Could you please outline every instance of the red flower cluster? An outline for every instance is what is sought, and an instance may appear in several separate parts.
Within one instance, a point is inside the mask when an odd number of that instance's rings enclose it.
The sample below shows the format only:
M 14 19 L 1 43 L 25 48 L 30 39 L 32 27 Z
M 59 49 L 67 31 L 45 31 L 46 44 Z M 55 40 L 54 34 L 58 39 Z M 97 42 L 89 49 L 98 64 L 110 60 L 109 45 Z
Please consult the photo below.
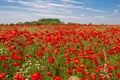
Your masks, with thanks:
M 120 28 L 118 27 L 113 28 L 113 26 L 103 25 L 82 25 L 78 24 L 74 25 L 37 25 L 38 27 L 20 25 L 22 26 L 13 26 L 9 27 L 9 31 L 7 27 L 0 27 L 0 46 L 4 48 L 0 48 L 0 71 L 6 73 L 0 73 L 0 80 L 4 78 L 8 79 L 9 78 L 4 76 L 8 75 L 15 80 L 25 80 L 26 76 L 27 75 L 30 80 L 39 80 L 46 79 L 59 80 L 63 80 L 72 76 L 80 77 L 81 79 L 79 80 L 104 80 L 104 79 L 108 80 L 113 78 L 114 79 L 120 79 L 120 74 L 116 72 L 119 72 L 120 64 L 120 35 Z M 29 29 L 27 30 L 22 30 L 24 29 Z M 24 68 L 26 69 L 24 73 Z M 26 68 L 27 65 L 27 70 Z M 116 77 L 115 74 L 116 73 Z

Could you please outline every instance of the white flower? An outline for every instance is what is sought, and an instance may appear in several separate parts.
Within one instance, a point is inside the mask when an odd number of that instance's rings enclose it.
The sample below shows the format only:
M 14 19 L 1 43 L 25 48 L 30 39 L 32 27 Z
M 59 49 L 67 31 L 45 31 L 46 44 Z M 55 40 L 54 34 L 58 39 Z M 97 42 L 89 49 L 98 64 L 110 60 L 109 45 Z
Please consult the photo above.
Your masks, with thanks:
M 76 76 L 71 76 L 67 79 L 70 80 L 81 80 Z

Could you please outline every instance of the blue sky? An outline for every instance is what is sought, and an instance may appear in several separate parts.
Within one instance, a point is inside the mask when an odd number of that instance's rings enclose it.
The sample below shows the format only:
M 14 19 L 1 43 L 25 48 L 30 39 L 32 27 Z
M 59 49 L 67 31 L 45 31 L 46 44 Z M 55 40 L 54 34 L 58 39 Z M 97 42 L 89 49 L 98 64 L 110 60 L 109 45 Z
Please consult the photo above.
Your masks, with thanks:
M 70 22 L 85 23 L 104 24 L 120 24 L 120 0 L 0 0 L 0 23 L 15 23 L 19 22 L 32 21 L 37 20 L 41 18 L 58 18 L 63 21 L 66 22 Z

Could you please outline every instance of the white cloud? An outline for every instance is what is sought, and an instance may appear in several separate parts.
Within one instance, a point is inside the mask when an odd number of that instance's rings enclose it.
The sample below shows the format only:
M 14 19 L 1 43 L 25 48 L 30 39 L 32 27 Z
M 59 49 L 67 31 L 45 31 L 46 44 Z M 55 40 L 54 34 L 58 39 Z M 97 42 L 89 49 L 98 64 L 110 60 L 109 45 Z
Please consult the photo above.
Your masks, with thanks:
M 21 10 L 27 10 L 35 12 L 39 12 L 48 13 L 50 11 L 42 9 L 40 10 L 33 8 L 26 8 L 22 7 L 10 6 L 0 6 L 0 7 L 7 8 L 11 9 L 9 8 L 13 9 L 17 9 L 18 11 Z M 28 13 L 29 13 L 29 12 L 28 11 Z
M 112 13 L 108 15 L 104 15 L 108 12 L 101 10 L 90 7 L 85 7 L 86 5 L 88 6 L 87 3 L 75 1 L 76 0 L 5 0 L 8 2 L 13 2 L 18 4 L 20 5 L 14 6 L 15 5 L 9 6 L 11 5 L 5 6 L 0 6 L 0 9 L 2 8 L 2 10 L 0 10 L 0 20 L 1 23 L 10 23 L 30 21 L 36 20 L 42 18 L 58 18 L 64 21 L 65 22 L 72 22 L 89 23 L 110 23 L 110 22 L 114 23 L 118 23 L 120 20 L 120 19 L 116 18 L 113 16 L 118 15 L 119 11 L 117 9 L 112 11 Z M 88 13 L 91 12 L 95 14 L 95 15 L 89 15 Z M 98 16 L 96 16 L 97 13 Z M 113 19 L 112 19 L 113 17 L 115 18 Z M 85 12 L 87 13 L 83 13 L 84 12 Z
M 52 3 L 48 3 L 48 5 L 53 6 L 64 7 L 64 5 L 60 4 Z
M 28 14 L 20 12 L 14 12 L 4 11 L 0 11 L 1 15 L 0 13 L 0 22 L 3 23 L 12 23 L 23 22 L 31 20 L 36 20 L 34 18 L 36 17 L 31 15 L 31 17 L 28 16 Z M 18 17 L 18 15 L 19 15 L 19 16 Z M 24 16 L 23 17 L 23 15 L 24 15 Z
M 28 6 L 39 8 L 46 8 L 46 6 L 42 4 L 33 3 L 33 2 L 21 1 L 16 2 L 19 3 L 23 5 Z
M 85 17 L 85 14 L 82 14 L 79 16 L 84 17 Z
M 18 3 L 19 3 L 26 6 L 26 5 L 29 6 L 36 8 L 44 8 L 49 9 L 56 8 L 57 11 L 57 8 L 62 8 L 67 9 L 65 8 L 69 9 L 73 8 L 85 10 L 95 12 L 106 12 L 101 10 L 100 10 L 88 7 L 74 6 L 76 5 L 70 4 L 66 4 L 62 3 L 64 4 L 53 3 L 49 2 L 45 3 L 46 2 L 37 3 L 24 1 L 18 1 Z M 68 1 L 72 1 L 70 0 L 65 0 Z
M 73 0 L 60 0 L 64 2 L 74 3 L 81 4 L 86 4 L 84 2 L 80 2 Z
M 119 11 L 115 9 L 114 12 L 118 12 Z
M 74 19 L 75 20 L 80 20 L 81 18 L 77 16 L 68 16 L 56 14 L 46 14 L 42 13 L 40 14 L 36 13 L 34 14 L 30 13 L 18 12 L 4 11 L 0 11 L 1 15 L 0 13 L 0 22 L 3 23 L 14 23 L 21 22 L 30 21 L 37 20 L 41 18 L 58 18 L 62 20 L 64 20 L 64 22 L 67 22 Z
M 55 13 L 59 13 L 60 14 L 60 13 L 68 14 L 69 13 L 70 14 L 72 11 L 68 9 L 66 9 L 64 8 L 64 5 L 61 4 L 51 3 L 49 2 L 49 3 L 41 2 L 42 3 L 26 2 L 26 1 L 18 1 L 17 3 L 22 4 L 23 6 L 26 6 L 27 5 L 28 8 L 31 8 L 29 9 L 30 10 L 30 9 L 35 9 L 36 11 L 41 11 L 42 9 L 43 11 L 47 11 L 49 14 L 51 11 L 52 13 L 55 12 Z M 63 7 L 62 9 L 61 7 Z M 49 11 L 49 12 L 48 11 Z
M 99 19 L 106 19 L 105 16 L 95 16 Z
M 64 15 L 63 13 L 63 15 L 57 14 L 48 14 L 40 13 L 42 14 L 37 13 L 33 14 L 35 13 L 29 13 L 19 12 L 5 11 L 0 11 L 1 15 L 0 13 L 0 22 L 3 23 L 15 23 L 19 22 L 32 21 L 37 20 L 41 18 L 58 18 L 63 21 L 66 22 L 71 22 L 86 23 L 96 23 L 103 24 L 101 23 L 108 24 L 114 24 L 112 23 L 116 24 L 119 23 L 120 19 L 118 18 L 109 17 L 103 16 L 96 16 L 96 17 L 92 15 L 91 16 L 87 16 L 84 14 L 80 14 L 78 17 L 77 15 L 75 16 Z M 105 17 L 105 19 L 101 19 L 104 18 Z
M 120 7 L 120 5 L 117 6 Z
M 113 13 L 109 16 L 114 16 L 119 14 L 119 12 L 116 8 L 114 11 L 113 9 Z
M 16 2 L 13 0 L 5 0 L 8 2 Z
M 83 7 L 79 6 L 69 5 L 69 7 L 74 8 L 76 8 L 89 11 L 96 12 L 104 12 L 106 11 L 98 10 L 93 8 L 87 7 Z
M 24 11 L 30 11 L 25 13 L 27 13 L 31 12 L 35 14 L 35 13 L 40 14 L 44 13 L 44 15 L 49 14 L 62 14 L 67 15 L 65 14 L 69 15 L 68 14 L 70 15 L 72 12 L 72 11 L 60 8 L 60 10 L 58 7 L 56 11 L 56 8 L 53 8 L 53 10 L 49 9 L 44 9 L 40 8 L 42 9 L 38 8 L 33 8 L 35 7 L 31 8 L 27 7 L 29 8 L 22 7 L 12 6 L 0 6 L 0 8 L 6 8 L 4 9 L 9 8 L 9 10 L 16 10 L 20 12 L 21 10 L 21 12 Z
M 0 15 L 4 14 L 8 14 L 11 13 L 12 14 L 16 13 L 20 13 L 22 12 L 17 12 L 5 11 L 0 11 L 1 14 Z
M 95 12 L 105 12 L 105 11 L 92 8 L 86 7 L 88 8 L 84 8 L 84 9 Z

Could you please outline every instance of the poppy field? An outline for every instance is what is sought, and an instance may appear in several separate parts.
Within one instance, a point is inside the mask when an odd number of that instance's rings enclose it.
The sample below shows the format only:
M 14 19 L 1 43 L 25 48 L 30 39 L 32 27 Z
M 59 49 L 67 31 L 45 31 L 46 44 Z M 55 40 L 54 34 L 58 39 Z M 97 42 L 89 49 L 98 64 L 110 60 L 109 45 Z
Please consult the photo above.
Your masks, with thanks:
M 26 25 L 14 26 L 0 26 L 0 80 L 119 80 L 120 78 L 120 25 L 85 25 L 75 24 L 73 25 L 42 25 L 32 26 Z

